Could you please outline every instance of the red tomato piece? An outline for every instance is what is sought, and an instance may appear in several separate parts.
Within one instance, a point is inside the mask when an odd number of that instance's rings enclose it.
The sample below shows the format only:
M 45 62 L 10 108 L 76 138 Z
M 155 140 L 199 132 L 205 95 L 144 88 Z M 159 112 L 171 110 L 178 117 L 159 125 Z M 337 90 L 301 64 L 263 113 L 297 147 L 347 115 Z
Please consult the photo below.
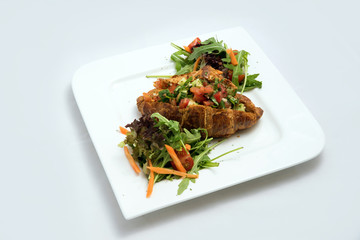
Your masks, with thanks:
M 232 81 L 233 73 L 233 71 L 230 71 L 228 75 L 228 79 Z
M 206 88 L 202 87 L 191 87 L 190 90 L 194 95 L 194 101 L 195 101 L 199 103 L 200 103 L 204 101 L 208 99 L 204 96 L 204 89 Z
M 214 94 L 215 101 L 216 100 L 219 104 L 221 102 L 222 96 L 221 92 L 218 92 Z
M 162 81 L 158 80 L 154 82 L 154 85 L 156 89 L 162 89 Z
M 200 89 L 199 87 L 191 87 L 190 89 L 190 93 L 191 92 L 194 94 L 201 94 Z
M 152 100 L 151 96 L 147 93 L 144 92 L 143 95 L 145 102 L 150 102 Z
M 191 49 L 201 44 L 201 41 L 198 37 L 194 39 L 188 46 L 190 49 L 191 50 L 193 50 Z
M 186 108 L 188 106 L 190 99 L 188 98 L 184 98 L 180 100 L 179 107 L 181 109 Z
M 214 90 L 213 89 L 211 85 L 207 85 L 205 88 L 204 86 L 203 93 L 209 93 L 209 94 L 213 93 Z
M 184 148 L 183 147 L 182 151 L 177 151 L 176 153 L 181 163 L 186 170 L 187 171 L 191 170 L 194 164 L 193 158 L 192 158 L 190 154 L 186 152 Z
M 207 100 L 207 98 L 202 94 L 194 94 L 194 99 L 193 97 L 194 101 L 195 101 L 199 103 L 203 103 L 202 102 Z
M 203 101 L 203 104 L 206 106 L 212 106 L 214 103 L 210 100 L 205 100 L 207 101 Z
M 227 95 L 227 91 L 224 85 L 220 84 L 221 94 L 222 92 L 222 97 L 226 96 Z
M 168 88 L 171 93 L 174 93 L 174 89 L 175 90 L 177 86 L 174 84 L 172 85 Z
M 243 73 L 242 75 L 238 75 L 238 82 L 240 83 L 244 80 L 245 76 Z

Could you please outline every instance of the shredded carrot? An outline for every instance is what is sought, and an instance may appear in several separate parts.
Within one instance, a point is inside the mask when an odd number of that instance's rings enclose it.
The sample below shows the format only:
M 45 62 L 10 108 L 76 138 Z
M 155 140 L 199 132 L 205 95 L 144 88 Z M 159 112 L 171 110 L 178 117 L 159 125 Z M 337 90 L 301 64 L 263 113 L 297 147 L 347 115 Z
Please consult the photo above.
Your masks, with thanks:
M 194 66 L 193 71 L 196 71 L 198 67 L 201 57 L 198 57 L 198 58 L 195 63 Z
M 146 197 L 149 198 L 151 195 L 153 190 L 154 182 L 154 171 L 150 169 L 150 176 L 148 184 L 147 193 Z M 150 158 L 148 161 L 150 167 L 153 167 Z
M 187 144 L 185 144 L 185 147 L 188 151 L 191 150 L 191 145 Z
M 191 51 L 190 47 L 186 46 L 184 46 L 184 48 L 187 52 L 191 53 Z
M 140 169 L 135 162 L 134 158 L 131 155 L 127 147 L 128 146 L 124 146 L 124 151 L 127 158 L 130 164 L 136 173 L 138 174 L 142 171 Z
M 176 154 L 174 149 L 170 146 L 165 144 L 165 146 L 176 167 L 180 172 L 182 172 L 186 173 L 186 170 L 181 163 L 181 162 Z
M 121 126 L 119 128 L 121 133 L 125 135 L 130 131 L 125 128 Z
M 226 51 L 230 56 L 232 65 L 236 66 L 237 64 L 238 66 L 238 63 L 236 59 L 235 55 L 232 49 L 230 48 L 231 49 L 227 49 Z
M 170 174 L 177 175 L 182 177 L 191 178 L 198 178 L 198 175 L 185 173 L 183 172 L 177 171 L 172 169 L 157 167 L 146 167 L 150 170 L 159 174 Z

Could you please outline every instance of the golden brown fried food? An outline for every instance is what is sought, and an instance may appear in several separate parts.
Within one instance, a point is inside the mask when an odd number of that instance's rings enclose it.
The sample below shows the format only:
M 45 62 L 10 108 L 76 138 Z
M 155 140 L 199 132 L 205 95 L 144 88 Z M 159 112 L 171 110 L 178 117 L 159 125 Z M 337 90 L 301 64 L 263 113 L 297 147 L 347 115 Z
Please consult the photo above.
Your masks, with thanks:
M 169 119 L 178 121 L 183 128 L 191 129 L 196 128 L 204 128 L 207 130 L 210 137 L 227 137 L 235 133 L 240 130 L 249 128 L 256 124 L 263 114 L 263 110 L 253 104 L 249 98 L 241 94 L 237 94 L 234 96 L 240 104 L 243 104 L 245 110 L 242 111 L 233 109 L 229 107 L 222 109 L 212 107 L 200 104 L 190 104 L 184 108 L 179 107 L 174 100 L 172 103 L 162 102 L 156 97 L 160 90 L 170 87 L 175 84 L 175 85 L 185 77 L 201 78 L 209 84 L 215 81 L 216 78 L 221 80 L 223 79 L 222 83 L 230 92 L 235 87 L 230 80 L 222 78 L 221 71 L 205 66 L 204 68 L 198 71 L 183 75 L 175 76 L 169 79 L 160 79 L 154 84 L 157 89 L 152 90 L 137 99 L 137 105 L 138 109 L 142 115 L 148 115 L 157 112 Z

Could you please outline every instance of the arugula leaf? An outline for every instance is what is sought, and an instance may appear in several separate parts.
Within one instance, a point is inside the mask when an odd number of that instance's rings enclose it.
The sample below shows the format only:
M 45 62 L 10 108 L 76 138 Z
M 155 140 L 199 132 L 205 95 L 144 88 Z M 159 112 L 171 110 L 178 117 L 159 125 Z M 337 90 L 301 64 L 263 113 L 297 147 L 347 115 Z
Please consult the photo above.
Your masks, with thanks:
M 194 164 L 191 170 L 189 171 L 191 172 L 198 171 L 198 167 L 199 167 L 198 165 L 201 160 L 202 160 L 204 156 L 208 154 L 211 150 L 223 142 L 224 140 L 221 141 L 211 146 L 206 148 L 205 150 L 195 157 L 194 162 Z
M 151 117 L 156 123 L 155 127 L 159 127 L 163 125 L 167 126 L 174 134 L 175 132 L 175 134 L 180 132 L 180 129 L 179 122 L 171 120 L 169 120 L 160 114 L 158 113 L 153 113 L 151 116 Z
M 182 133 L 183 138 L 182 138 L 185 143 L 191 144 L 196 142 L 200 140 L 201 139 L 201 135 L 198 129 L 191 129 L 191 131 L 189 131 L 185 128 L 183 129 L 184 133 Z
M 189 53 L 184 49 L 177 45 L 173 43 L 171 43 L 171 47 L 172 46 L 178 50 L 180 51 L 178 52 L 182 52 L 180 53 L 186 56 L 189 56 L 191 54 Z
M 210 54 L 211 53 L 215 52 L 220 53 L 227 50 L 223 46 L 222 42 L 214 42 L 207 45 L 203 45 L 199 47 L 194 48 L 192 53 L 189 55 L 188 60 L 195 60 L 199 57 L 204 53 Z
M 201 44 L 204 45 L 210 44 L 218 42 L 214 37 L 212 37 L 202 42 Z
M 186 178 L 184 179 L 179 183 L 178 188 L 179 186 L 177 193 L 177 195 L 180 195 L 188 188 L 190 180 L 189 178 Z
M 195 64 L 189 64 L 187 65 L 186 65 L 182 67 L 178 70 L 177 69 L 176 75 L 180 75 L 185 74 L 191 72 L 192 72 L 193 68 L 193 65 Z
M 262 88 L 262 82 L 255 79 L 260 75 L 258 74 L 254 74 L 252 75 L 248 75 L 247 77 L 247 81 L 245 85 L 244 91 L 248 91 L 255 88 Z M 240 86 L 241 87 L 243 87 L 243 83 L 244 84 L 243 82 Z
M 232 82 L 238 87 L 239 87 L 238 76 L 244 74 L 245 74 L 245 69 L 244 69 L 247 64 L 248 61 L 247 56 L 250 54 L 242 49 L 236 56 L 237 62 L 238 60 L 238 65 L 234 67 L 233 68 L 233 73 Z
M 180 51 L 173 53 L 170 58 L 176 63 L 182 64 L 180 65 L 183 66 L 187 64 L 186 60 L 182 57 L 181 56 L 182 52 L 181 54 L 181 51 Z
M 199 163 L 198 166 L 199 169 L 202 169 L 212 167 L 218 167 L 219 165 L 219 163 L 217 162 L 213 162 L 208 155 L 205 155 Z

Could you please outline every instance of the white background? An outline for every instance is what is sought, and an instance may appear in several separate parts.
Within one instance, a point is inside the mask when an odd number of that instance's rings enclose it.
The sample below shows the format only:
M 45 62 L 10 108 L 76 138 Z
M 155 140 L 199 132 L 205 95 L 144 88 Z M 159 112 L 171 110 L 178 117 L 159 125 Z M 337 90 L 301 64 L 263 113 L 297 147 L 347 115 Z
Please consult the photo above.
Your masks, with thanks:
M 0 5 L 0 147 L 0 239 L 182 239 L 186 238 L 213 239 L 360 239 L 360 159 L 359 155 L 360 119 L 359 74 L 360 62 L 359 1 L 279 1 L 179 1 L 172 3 L 165 1 L 49 1 L 19 1 L 1 0 Z M 123 218 L 80 114 L 71 89 L 71 82 L 74 72 L 82 65 L 98 59 L 134 50 L 236 26 L 244 27 L 273 62 L 320 123 L 326 135 L 326 144 L 322 154 L 307 163 L 128 221 Z M 141 55 L 135 64 L 141 65 Z

